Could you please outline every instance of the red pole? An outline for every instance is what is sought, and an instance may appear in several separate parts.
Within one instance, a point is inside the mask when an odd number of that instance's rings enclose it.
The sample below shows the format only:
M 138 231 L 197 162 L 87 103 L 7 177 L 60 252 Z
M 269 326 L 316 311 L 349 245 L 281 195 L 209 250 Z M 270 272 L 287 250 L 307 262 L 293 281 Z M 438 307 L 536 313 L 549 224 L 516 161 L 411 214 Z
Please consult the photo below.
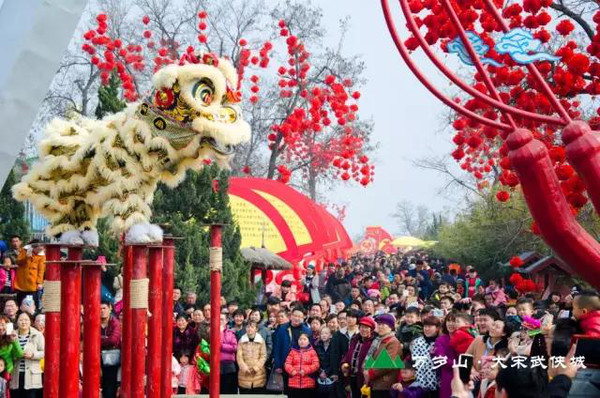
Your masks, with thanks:
M 132 329 L 130 302 L 130 289 L 132 273 L 132 246 L 123 246 L 123 267 L 122 271 L 123 275 L 123 321 L 121 359 L 121 377 L 120 397 L 125 398 L 130 398 L 131 380 L 131 327 Z
M 77 397 L 79 393 L 79 360 L 80 338 L 80 295 L 78 279 L 80 279 L 80 262 L 82 258 L 83 251 L 83 247 L 69 247 L 68 252 L 68 260 L 73 262 L 65 263 L 61 270 L 61 305 L 62 323 L 60 343 L 60 384 L 59 397 Z
M 83 398 L 99 398 L 100 394 L 100 370 L 101 334 L 100 327 L 101 277 L 101 270 L 100 266 L 96 264 L 83 266 L 84 292 L 84 296 L 83 300 L 84 308 L 84 323 L 85 327 L 83 339 L 83 360 L 85 365 L 83 367 Z
M 168 398 L 172 396 L 172 375 L 173 337 L 173 299 L 174 277 L 174 256 L 175 252 L 174 239 L 171 237 L 165 237 L 163 243 L 163 266 L 162 275 L 163 283 L 162 310 L 162 328 L 163 332 L 162 359 L 163 362 L 161 378 L 161 398 Z
M 131 390 L 130 397 L 135 398 L 141 398 L 145 397 L 144 384 L 146 361 L 145 349 L 148 303 L 148 282 L 147 275 L 148 247 L 145 245 L 134 245 L 132 249 L 133 254 L 131 286 L 130 291 L 130 302 L 132 326 L 131 327 Z
M 44 398 L 58 398 L 59 394 L 60 332 L 60 265 L 55 262 L 60 260 L 60 245 L 56 244 L 48 244 L 46 247 L 46 258 L 47 262 L 45 274 L 44 291 L 44 308 L 46 316 L 45 343 Z
M 211 309 L 210 332 L 210 348 L 211 346 L 210 361 L 209 398 L 219 398 L 220 390 L 220 350 L 221 342 L 220 319 L 221 278 L 222 264 L 222 249 L 221 245 L 222 225 L 210 225 L 210 258 L 209 262 L 210 272 L 210 285 Z
M 150 315 L 148 331 L 147 381 L 147 398 L 160 398 L 161 388 L 161 368 L 162 320 L 163 322 L 162 312 L 163 258 L 163 248 L 160 246 L 153 246 L 149 248 L 149 277 L 150 281 L 149 296 L 149 309 Z M 165 365 L 167 360 L 171 358 L 165 358 Z

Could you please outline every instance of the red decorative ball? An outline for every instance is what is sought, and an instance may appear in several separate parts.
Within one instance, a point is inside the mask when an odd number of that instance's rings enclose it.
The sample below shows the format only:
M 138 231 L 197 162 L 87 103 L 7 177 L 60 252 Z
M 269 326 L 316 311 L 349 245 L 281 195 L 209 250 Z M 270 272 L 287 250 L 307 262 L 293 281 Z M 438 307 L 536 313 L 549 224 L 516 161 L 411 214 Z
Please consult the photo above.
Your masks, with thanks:
M 507 202 L 510 198 L 510 194 L 506 191 L 498 191 L 496 195 L 497 200 L 501 202 Z
M 149 24 L 150 20 L 149 16 L 147 15 L 145 15 L 142 19 L 143 24 L 145 25 Z

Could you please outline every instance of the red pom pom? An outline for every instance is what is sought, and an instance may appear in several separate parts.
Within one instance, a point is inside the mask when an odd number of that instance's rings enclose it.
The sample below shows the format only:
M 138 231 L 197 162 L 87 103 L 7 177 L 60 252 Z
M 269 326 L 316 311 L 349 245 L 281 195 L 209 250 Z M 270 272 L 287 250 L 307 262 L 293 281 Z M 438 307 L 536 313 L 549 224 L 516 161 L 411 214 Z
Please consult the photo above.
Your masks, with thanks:
M 520 257 L 516 256 L 513 256 L 510 260 L 509 262 L 512 267 L 517 268 L 522 266 L 523 265 L 523 261 Z
M 254 95 L 250 97 L 250 101 L 252 104 L 256 104 L 257 103 L 259 98 L 257 97 L 259 96 Z
M 278 21 L 278 25 L 280 28 L 284 28 L 286 25 L 285 21 L 282 19 Z
M 561 180 L 567 180 L 574 174 L 574 170 L 573 167 L 567 164 L 562 164 L 556 168 L 556 173 L 560 181 Z
M 147 39 L 149 39 L 150 38 L 152 34 L 149 30 L 145 30 L 143 33 L 143 37 Z
M 280 35 L 284 37 L 288 36 L 289 32 L 287 29 L 281 29 L 280 31 Z
M 259 87 L 255 85 L 254 84 L 251 88 L 251 92 L 256 93 L 260 92 L 259 91 Z
M 107 19 L 107 15 L 103 13 L 99 14 L 98 14 L 96 18 L 98 22 L 102 24 L 106 22 Z
M 149 16 L 147 15 L 145 15 L 142 20 L 143 24 L 145 25 L 149 24 L 150 20 Z
M 325 79 L 325 83 L 328 85 L 332 85 L 335 81 L 335 76 L 331 75 L 328 75 Z
M 572 74 L 577 75 L 581 75 L 588 71 L 590 64 L 589 58 L 586 55 L 578 53 L 573 55 L 568 59 L 567 63 L 568 69 Z
M 201 19 L 203 19 L 207 18 L 207 12 L 205 11 L 201 11 L 198 13 L 198 17 Z
M 245 174 L 250 174 L 251 172 L 250 166 L 246 165 L 242 168 L 242 172 Z
M 203 159 L 203 163 L 206 165 L 210 165 L 212 163 L 211 159 Z
M 510 198 L 510 194 L 506 191 L 498 191 L 496 195 L 497 200 L 501 202 L 507 202 Z
M 566 36 L 571 32 L 574 30 L 574 26 L 572 22 L 570 20 L 566 19 L 561 21 L 560 21 L 556 27 L 556 29 L 561 35 Z
M 346 172 L 342 174 L 341 177 L 342 180 L 346 181 L 350 179 L 350 177 L 349 173 Z
M 248 43 L 246 39 L 240 39 L 239 41 L 239 45 L 243 47 L 247 45 Z
M 523 281 L 523 278 L 521 274 L 519 273 L 515 273 L 510 276 L 509 280 L 512 285 L 515 286 Z
M 352 97 L 356 100 L 358 100 L 360 98 L 361 94 L 360 92 L 356 91 L 352 93 Z
M 207 24 L 204 22 L 200 22 L 198 26 L 199 30 L 201 30 L 202 31 L 207 29 Z
M 199 34 L 198 37 L 198 41 L 203 44 L 204 44 L 207 42 L 207 38 L 206 35 L 202 34 Z

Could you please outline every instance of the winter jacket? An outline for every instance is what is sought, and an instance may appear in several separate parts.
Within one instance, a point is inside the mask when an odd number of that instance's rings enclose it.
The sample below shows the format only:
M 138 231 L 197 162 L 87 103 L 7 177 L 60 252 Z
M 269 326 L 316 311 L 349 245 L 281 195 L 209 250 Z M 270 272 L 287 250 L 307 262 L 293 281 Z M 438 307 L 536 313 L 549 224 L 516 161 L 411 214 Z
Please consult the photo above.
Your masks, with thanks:
M 21 358 L 25 363 L 24 387 L 26 390 L 43 388 L 42 374 L 43 374 L 40 364 L 40 362 L 44 356 L 45 344 L 44 337 L 41 332 L 31 327 L 29 331 L 29 339 L 22 351 L 29 351 L 33 353 L 33 357 L 29 359 Z M 19 389 L 19 361 L 15 361 L 10 382 L 10 389 Z
M 505 349 L 507 346 L 507 339 L 502 339 L 492 346 L 490 340 L 485 341 L 484 336 L 477 336 L 471 343 L 465 353 L 468 354 L 473 355 L 474 359 L 474 363 L 473 366 L 475 370 L 480 371 L 481 365 L 480 361 L 482 357 L 489 356 L 495 356 L 495 351 L 500 348 L 504 347 Z
M 506 305 L 507 301 L 507 297 L 503 290 L 502 289 L 497 287 L 493 290 L 490 287 L 486 288 L 486 294 L 490 294 L 494 300 L 492 305 L 497 307 L 502 305 Z
M 26 249 L 21 249 L 17 261 L 18 267 L 16 271 L 14 287 L 17 290 L 25 292 L 33 292 L 37 291 L 37 286 L 43 284 L 45 268 L 45 254 L 33 254 L 28 257 Z
M 345 364 L 348 364 L 350 371 L 350 376 L 357 376 L 357 384 L 360 388 L 364 383 L 364 370 L 363 365 L 375 337 L 372 337 L 364 340 L 360 334 L 355 334 L 351 340 L 346 354 L 341 362 L 340 367 Z M 356 358 L 356 363 L 353 367 L 353 358 Z
M 304 292 L 309 294 L 312 303 L 320 303 L 319 280 L 319 275 L 314 275 L 310 278 L 305 276 Z
M 330 360 L 332 371 L 332 375 L 339 376 L 340 372 L 340 368 L 342 361 L 348 350 L 349 346 L 350 340 L 347 330 L 344 331 L 340 330 L 333 334 L 330 345 L 331 345 L 330 352 Z M 359 332 L 355 332 L 355 336 L 356 334 Z
M 473 342 L 474 338 L 470 331 L 470 327 L 466 326 L 460 328 L 454 332 L 450 339 L 450 344 L 457 354 L 462 354 L 466 352 L 472 342 Z
M 316 351 L 311 347 L 306 348 L 292 348 L 288 355 L 285 362 L 285 370 L 289 377 L 288 384 L 289 388 L 302 389 L 311 389 L 315 387 L 315 378 L 311 376 L 317 373 L 320 367 L 319 361 Z M 304 371 L 304 375 L 300 375 L 300 371 Z
M 187 351 L 191 354 L 195 349 L 199 342 L 198 337 L 194 329 L 188 325 L 182 332 L 177 326 L 174 327 L 173 334 L 173 352 L 176 357 L 180 356 L 182 352 Z
M 392 385 L 397 381 L 399 374 L 399 369 L 371 369 L 368 371 L 369 381 L 368 383 L 372 390 L 377 391 L 389 391 Z M 400 348 L 401 344 L 392 332 L 388 335 L 379 337 L 374 341 L 370 351 L 373 351 L 373 346 L 378 345 L 372 356 L 376 361 L 380 354 L 385 350 L 391 359 L 394 360 L 399 356 L 401 352 Z
M 6 372 L 11 373 L 14 366 L 23 355 L 23 351 L 20 346 L 18 340 L 13 341 L 15 342 L 10 342 L 4 346 L 0 347 L 0 357 L 3 358 L 6 364 Z
M 451 395 L 451 381 L 453 377 L 453 371 L 452 364 L 457 360 L 458 356 L 450 344 L 450 335 L 443 334 L 436 339 L 434 346 L 434 351 L 432 355 L 434 357 L 440 357 L 445 358 L 445 364 L 437 368 L 437 372 L 439 376 L 440 385 L 439 392 L 439 398 L 449 398 Z
M 273 339 L 274 341 L 274 369 L 283 369 L 287 357 L 292 347 L 297 347 L 297 343 L 295 340 L 292 344 L 292 336 L 291 323 L 289 322 L 280 326 L 274 333 Z M 301 333 L 306 333 L 309 337 L 312 333 L 310 329 L 306 324 L 299 325 Z
M 433 368 L 433 365 L 431 353 L 435 345 L 435 340 L 427 339 L 423 336 L 420 336 L 414 339 L 410 345 L 410 356 L 413 361 L 418 361 L 422 364 L 416 368 L 416 382 L 425 389 L 430 391 L 434 391 L 438 389 L 438 382 L 436 372 Z M 417 359 L 417 357 L 421 357 L 421 359 Z
M 228 329 L 224 329 L 221 333 L 221 341 L 220 358 L 221 362 L 228 361 L 235 362 L 236 358 L 237 344 L 237 340 L 234 332 Z
M 262 323 L 257 327 L 257 334 L 260 334 L 264 341 L 266 346 L 267 360 L 270 358 L 273 350 L 273 338 L 272 336 L 273 332 Z M 246 328 L 244 327 L 241 334 L 240 338 L 246 334 Z M 239 339 L 238 342 L 239 345 Z
M 185 386 L 186 394 L 190 395 L 199 394 L 201 390 L 201 379 L 196 369 L 196 366 L 192 364 L 181 366 L 180 372 L 178 376 L 178 386 Z
M 331 339 L 328 344 L 326 348 L 323 341 L 319 340 L 315 346 L 315 350 L 318 356 L 320 364 L 320 370 L 325 372 L 328 377 L 332 375 L 331 356 L 331 351 L 332 346 L 331 344 Z
M 600 310 L 595 310 L 597 311 L 592 311 L 582 316 L 579 321 L 580 328 L 581 328 L 585 335 L 596 336 L 600 336 Z
M 476 294 L 478 286 L 482 283 L 480 278 L 478 277 L 474 278 L 466 277 L 465 280 L 465 298 L 470 298 L 474 295 Z
M 3 268 L 5 267 L 0 267 L 0 290 L 4 287 L 7 280 L 7 278 L 10 274 L 11 288 L 12 289 L 14 289 L 15 283 L 16 272 L 14 268 L 9 269 Z
M 238 378 L 238 384 L 240 388 L 248 389 L 265 387 L 267 378 L 265 365 L 267 358 L 265 341 L 259 333 L 256 334 L 252 343 L 247 334 L 243 335 L 238 343 L 237 356 L 237 362 L 239 367 Z M 248 373 L 242 370 L 248 367 Z
M 106 328 L 101 328 L 101 349 L 104 350 L 117 349 L 121 347 L 121 330 L 119 320 L 115 317 L 111 316 L 109 320 Z
M 337 277 L 335 273 L 329 276 L 326 286 L 326 293 L 331 296 L 333 302 L 346 298 L 350 292 L 351 288 L 350 282 L 346 278 L 345 276 L 340 278 Z
M 423 326 L 421 322 L 417 322 L 417 323 L 409 325 L 405 323 L 401 324 L 396 333 L 396 338 L 402 343 L 403 347 L 403 357 L 405 357 L 409 352 L 410 343 L 416 338 L 423 335 Z

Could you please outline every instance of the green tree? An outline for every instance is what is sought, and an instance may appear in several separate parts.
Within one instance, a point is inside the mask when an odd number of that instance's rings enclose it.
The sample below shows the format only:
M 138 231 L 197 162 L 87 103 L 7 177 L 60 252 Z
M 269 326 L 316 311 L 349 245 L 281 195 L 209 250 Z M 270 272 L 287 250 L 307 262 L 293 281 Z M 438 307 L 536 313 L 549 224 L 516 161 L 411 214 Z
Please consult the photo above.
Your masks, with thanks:
M 100 85 L 98 92 L 98 104 L 95 110 L 95 116 L 99 119 L 101 119 L 108 114 L 113 114 L 120 111 L 126 107 L 126 103 L 120 99 L 119 89 L 120 85 L 120 80 L 115 74 L 111 74 L 108 86 Z
M 0 238 L 5 239 L 9 239 L 10 235 L 20 235 L 24 240 L 28 238 L 30 232 L 28 223 L 25 216 L 25 208 L 23 203 L 16 201 L 12 195 L 12 186 L 18 182 L 13 170 L 11 170 L 0 193 Z
M 223 257 L 222 295 L 229 299 L 235 298 L 243 304 L 250 304 L 256 296 L 256 291 L 251 285 L 249 279 L 249 267 L 244 261 L 240 251 L 241 235 L 238 227 L 234 222 L 229 204 L 228 189 L 229 173 L 220 169 L 215 165 L 206 167 L 200 172 L 188 171 L 186 178 L 176 189 L 171 189 L 161 184 L 155 193 L 153 206 L 154 222 L 160 224 L 167 224 L 166 230 L 182 240 L 177 240 L 176 259 L 176 272 L 175 277 L 176 285 L 184 291 L 195 291 L 201 302 L 209 302 L 210 280 L 208 265 L 209 259 L 209 223 L 224 224 L 222 237 Z

